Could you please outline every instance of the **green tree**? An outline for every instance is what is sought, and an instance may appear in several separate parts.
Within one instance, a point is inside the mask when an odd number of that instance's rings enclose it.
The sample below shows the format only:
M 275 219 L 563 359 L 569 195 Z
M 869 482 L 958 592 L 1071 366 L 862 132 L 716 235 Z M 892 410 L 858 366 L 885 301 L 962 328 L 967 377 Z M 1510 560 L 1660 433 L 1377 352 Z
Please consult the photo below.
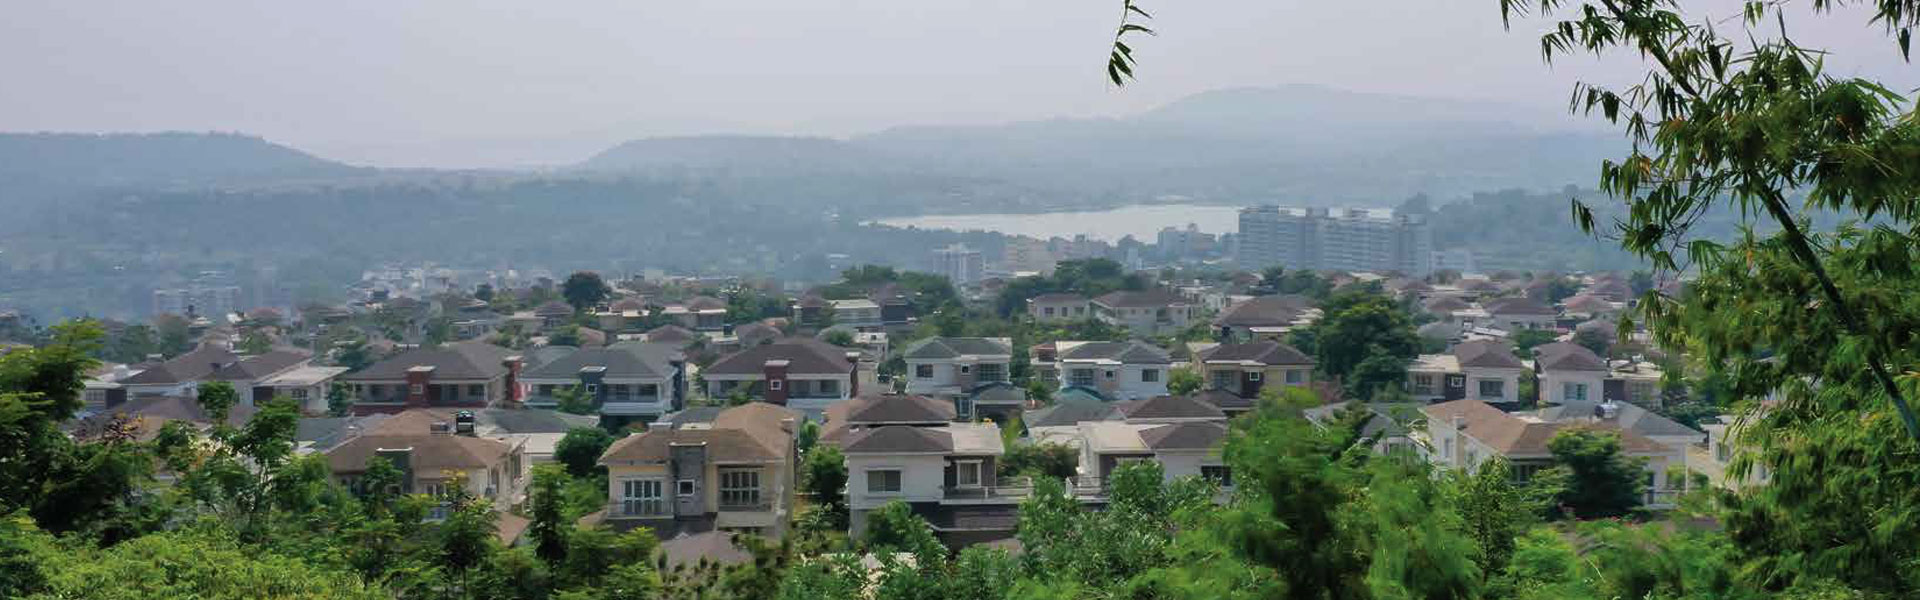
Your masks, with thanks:
M 614 441 L 614 437 L 603 429 L 596 427 L 576 427 L 569 430 L 554 447 L 554 460 L 564 466 L 567 474 L 573 477 L 582 478 L 596 477 L 604 473 L 604 468 L 597 465 L 601 456 Z
M 1642 461 L 1623 455 L 1619 436 L 1616 432 L 1587 428 L 1567 428 L 1556 434 L 1548 443 L 1556 465 L 1546 471 L 1547 481 L 1565 481 L 1558 501 L 1578 516 L 1586 518 L 1619 516 L 1640 506 L 1645 485 L 1646 471 Z
M 1572 338 L 1572 342 L 1590 350 L 1600 357 L 1605 358 L 1609 356 L 1612 344 L 1615 338 L 1612 334 L 1598 329 L 1589 328 L 1577 331 Z
M 843 492 L 849 476 L 844 456 L 836 446 L 817 446 L 804 456 L 799 477 L 802 490 L 811 501 L 821 506 L 837 506 L 843 503 Z
M 910 506 L 904 502 L 895 500 L 868 513 L 866 534 L 862 542 L 872 552 L 879 554 L 894 552 L 904 552 L 914 554 L 925 564 L 944 559 L 945 549 L 934 536 L 931 526 L 921 517 L 913 513 Z
M 1419 353 L 1420 341 L 1412 326 L 1410 317 L 1389 297 L 1370 288 L 1339 292 L 1322 306 L 1325 316 L 1312 327 L 1298 329 L 1290 340 L 1296 347 L 1313 354 L 1321 372 L 1341 380 L 1352 397 L 1367 398 L 1378 389 L 1405 381 L 1405 366 Z M 1365 371 L 1359 368 L 1367 362 Z
M 1455 472 L 1452 483 L 1459 490 L 1461 512 L 1468 533 L 1477 547 L 1478 564 L 1484 576 L 1491 577 L 1504 572 L 1512 559 L 1518 539 L 1528 529 L 1542 509 L 1538 494 L 1529 495 L 1528 491 L 1514 485 L 1510 467 L 1504 458 L 1496 457 L 1481 463 L 1472 474 Z
M 598 412 L 594 395 L 587 393 L 583 387 L 575 385 L 569 385 L 556 388 L 553 394 L 556 402 L 556 410 L 565 413 L 579 415 L 591 415 Z
M 218 426 L 227 422 L 232 410 L 239 403 L 238 394 L 231 382 L 221 381 L 201 382 L 196 393 L 196 400 L 211 421 Z
M 565 471 L 554 465 L 537 465 L 533 470 L 531 497 L 531 521 L 528 531 L 534 541 L 534 554 L 551 566 L 557 566 L 566 556 L 568 547 L 566 537 L 569 527 L 563 516 L 563 491 L 567 477 Z
M 482 564 L 496 550 L 497 516 L 487 500 L 467 497 L 455 500 L 447 518 L 438 527 L 438 539 L 440 546 L 440 563 L 449 573 L 460 577 L 464 590 L 466 578 L 474 568 Z
M 243 354 L 252 355 L 264 354 L 273 350 L 273 340 L 259 329 L 252 329 L 245 334 L 237 349 Z
M 569 305 L 573 306 L 576 311 L 584 311 L 602 302 L 612 293 L 612 289 L 596 271 L 578 271 L 571 274 L 562 285 L 561 295 Z
M 1167 387 L 1170 394 L 1175 395 L 1187 395 L 1201 390 L 1205 382 L 1198 372 L 1191 368 L 1176 368 L 1169 371 L 1167 379 Z
M 334 417 L 344 417 L 350 415 L 355 401 L 351 384 L 335 381 L 329 385 L 327 395 L 328 415 Z
M 997 465 L 1001 476 L 1012 476 L 1025 475 L 1058 479 L 1067 479 L 1077 474 L 1079 453 L 1073 447 L 1056 443 L 1008 445 L 1006 453 Z
M 482 301 L 491 303 L 495 295 L 494 287 L 489 283 L 482 283 L 475 287 L 473 294 L 474 298 Z
M 854 338 L 851 332 L 843 329 L 835 329 L 828 332 L 822 340 L 835 346 L 846 347 L 853 347 L 855 344 Z
M 1556 341 L 1557 335 L 1554 331 L 1541 329 L 1521 329 L 1513 332 L 1511 337 L 1516 353 L 1522 356 L 1531 357 L 1531 352 L 1535 347 Z

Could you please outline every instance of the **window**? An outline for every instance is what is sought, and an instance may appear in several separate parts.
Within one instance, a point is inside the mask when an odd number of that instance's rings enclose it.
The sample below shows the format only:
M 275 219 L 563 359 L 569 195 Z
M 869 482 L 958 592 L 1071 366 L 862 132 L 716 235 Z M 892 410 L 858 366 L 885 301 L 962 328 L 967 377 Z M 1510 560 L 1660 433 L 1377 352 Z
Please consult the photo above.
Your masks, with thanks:
M 1115 379 L 1116 373 L 1114 370 L 1105 370 L 1104 373 L 1104 377 L 1109 380 Z
M 589 395 L 598 395 L 600 385 L 596 384 L 585 384 L 585 393 Z
M 1008 381 L 1006 365 L 995 363 L 978 365 L 976 380 L 985 382 L 1002 381 Z
M 866 472 L 867 482 L 867 492 L 872 493 L 898 493 L 902 490 L 901 479 L 901 471 L 896 469 L 885 469 L 883 470 L 870 470 Z
M 695 495 L 697 488 L 695 480 L 689 479 L 681 479 L 677 481 L 677 495 L 681 497 L 691 497 Z
M 659 394 L 659 386 L 656 384 L 640 384 L 638 387 L 638 395 L 642 397 L 657 397 Z
M 817 382 L 817 387 L 818 393 L 822 395 L 832 396 L 838 394 L 838 381 L 834 380 L 824 380 Z
M 1256 371 L 1246 372 L 1248 382 L 1257 382 L 1262 381 L 1263 373 Z
M 1434 375 L 1426 373 L 1417 373 L 1412 375 L 1413 388 L 1413 393 L 1423 395 L 1430 395 L 1435 393 L 1435 379 Z
M 1234 378 L 1236 374 L 1234 371 L 1220 370 L 1211 372 L 1212 383 L 1212 387 L 1218 389 L 1234 389 Z
M 1479 398 L 1505 399 L 1504 388 L 1504 381 L 1500 380 L 1480 380 L 1478 383 Z
M 1563 398 L 1567 400 L 1583 401 L 1587 399 L 1587 385 L 1583 383 L 1564 382 L 1563 385 Z
M 1223 488 L 1233 487 L 1230 467 L 1224 466 L 1204 465 L 1200 467 L 1202 478 L 1207 480 Z
M 1152 383 L 1160 381 L 1160 372 L 1156 369 L 1146 369 L 1141 371 L 1141 382 Z
M 542 384 L 537 386 L 537 395 L 547 397 L 553 396 L 556 386 L 549 384 Z
M 757 507 L 760 503 L 760 470 L 727 470 L 719 472 L 720 482 L 720 503 L 722 507 Z
M 934 366 L 929 364 L 922 364 L 918 365 L 915 365 L 915 377 L 921 379 L 929 379 L 934 377 Z
M 1466 462 L 1469 466 L 1478 464 L 1478 453 L 1476 449 L 1469 448 L 1466 453 Z
M 664 489 L 664 481 L 657 479 L 631 479 L 621 481 L 622 496 L 621 501 L 622 515 L 665 515 L 666 507 L 663 495 Z
M 1043 315 L 1047 317 L 1053 317 L 1055 310 L 1053 307 L 1043 307 Z
M 425 394 L 425 384 L 410 384 L 409 389 L 409 394 L 420 395 Z
M 956 487 L 967 488 L 981 486 L 981 462 L 976 460 L 956 462 Z
M 1090 387 L 1095 385 L 1095 371 L 1092 369 L 1074 369 L 1070 371 L 1069 380 L 1069 385 Z
M 484 396 L 486 392 L 484 384 L 472 384 L 468 386 L 468 395 L 473 396 Z
M 971 365 L 959 365 L 959 372 L 962 374 L 970 374 L 972 370 Z
M 1515 464 L 1510 467 L 1513 482 L 1517 484 L 1524 484 L 1530 482 L 1533 477 L 1543 468 L 1543 465 L 1535 464 Z
M 778 391 L 783 389 L 784 384 L 784 380 L 775 379 L 768 382 L 768 390 Z
M 1453 452 L 1453 439 L 1449 438 L 1449 439 L 1444 440 L 1443 449 L 1443 458 L 1451 459 Z
M 1300 384 L 1305 382 L 1305 371 L 1296 369 L 1285 371 L 1285 383 L 1290 384 Z
M 1730 461 L 1730 452 L 1727 446 L 1723 443 L 1715 443 L 1715 447 L 1716 461 L 1724 463 Z
M 301 388 L 293 388 L 288 391 L 289 397 L 296 402 L 304 404 L 310 398 L 310 390 L 303 387 Z M 92 393 L 90 390 L 90 397 Z

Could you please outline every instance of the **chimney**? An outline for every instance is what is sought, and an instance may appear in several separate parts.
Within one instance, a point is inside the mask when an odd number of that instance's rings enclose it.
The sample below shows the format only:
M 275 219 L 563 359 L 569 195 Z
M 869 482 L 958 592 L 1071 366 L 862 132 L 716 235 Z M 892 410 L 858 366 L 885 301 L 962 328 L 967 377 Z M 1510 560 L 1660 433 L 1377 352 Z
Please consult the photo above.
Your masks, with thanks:
M 519 355 L 513 355 L 505 358 L 502 363 L 507 371 L 505 378 L 505 392 L 507 396 L 505 400 L 509 403 L 516 404 L 524 401 L 525 391 L 519 383 L 519 377 L 524 364 L 523 356 Z
M 765 401 L 777 405 L 786 406 L 788 398 L 788 376 L 790 361 L 781 359 L 767 360 L 763 366 L 763 377 L 765 385 L 764 394 Z
M 847 360 L 851 365 L 849 373 L 848 398 L 857 397 L 859 393 L 859 385 L 861 378 L 860 370 L 862 353 L 858 351 L 850 350 L 844 353 Z
M 782 431 L 790 434 L 795 431 L 795 427 L 796 419 L 791 417 L 789 417 L 780 419 L 780 426 Z
M 1610 421 L 1618 418 L 1619 411 L 1619 406 L 1615 403 L 1611 401 L 1606 401 L 1595 406 L 1595 416 L 1601 420 Z
M 410 367 L 406 370 L 405 377 L 407 386 L 406 407 L 411 408 L 424 408 L 430 405 L 428 393 L 435 367 L 422 365 Z
M 460 435 L 471 437 L 476 436 L 476 420 L 475 415 L 472 411 L 462 410 L 455 413 L 454 432 Z
M 649 432 L 672 431 L 672 426 L 671 422 L 663 420 L 658 420 L 647 423 L 647 431 Z

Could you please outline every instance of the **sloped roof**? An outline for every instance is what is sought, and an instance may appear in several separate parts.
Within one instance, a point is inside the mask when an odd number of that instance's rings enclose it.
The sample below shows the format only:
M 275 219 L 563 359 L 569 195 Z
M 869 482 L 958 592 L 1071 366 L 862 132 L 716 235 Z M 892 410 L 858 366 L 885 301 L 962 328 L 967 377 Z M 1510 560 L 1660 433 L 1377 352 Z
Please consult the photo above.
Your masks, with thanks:
M 1628 283 L 1619 279 L 1607 279 L 1598 282 L 1587 290 L 1586 293 L 1617 301 L 1624 301 L 1633 296 L 1632 288 Z
M 1441 296 L 1428 300 L 1423 306 L 1428 313 L 1450 313 L 1471 308 L 1471 305 L 1462 299 L 1452 296 Z
M 1116 291 L 1095 298 L 1092 302 L 1103 305 L 1116 308 L 1153 308 L 1166 306 L 1188 304 L 1187 300 L 1179 294 L 1168 290 L 1160 289 L 1138 291 Z
M 1589 313 L 1601 313 L 1615 311 L 1614 305 L 1606 299 L 1590 295 L 1578 295 L 1563 301 L 1562 305 L 1568 312 Z
M 1053 405 L 1043 408 L 1027 412 L 1023 418 L 1024 424 L 1028 427 L 1072 426 L 1084 421 L 1094 421 L 1105 420 L 1115 411 L 1112 405 L 1077 395 L 1056 401 Z
M 1450 424 L 1455 416 L 1461 417 L 1463 432 L 1508 457 L 1543 457 L 1552 455 L 1548 445 L 1554 436 L 1564 429 L 1578 427 L 1615 431 L 1620 435 L 1622 451 L 1632 454 L 1665 453 L 1673 450 L 1640 434 L 1605 423 L 1584 423 L 1552 422 L 1524 419 L 1504 412 L 1478 400 L 1464 399 L 1430 405 L 1422 409 L 1431 422 Z
M 610 310 L 619 312 L 643 310 L 646 308 L 645 302 L 641 297 L 633 296 L 618 300 L 610 305 Z
M 761 323 L 756 322 L 743 324 L 734 328 L 733 332 L 735 337 L 744 345 L 753 345 L 765 340 L 779 338 L 782 334 L 780 329 Z
M 617 440 L 602 454 L 599 463 L 603 465 L 628 462 L 657 463 L 665 462 L 670 458 L 672 445 L 706 445 L 709 460 L 720 462 L 735 462 L 774 461 L 781 458 L 746 432 L 738 429 L 716 427 L 711 429 L 687 429 L 651 430 Z
M 1704 432 L 1686 426 L 1653 412 L 1629 403 L 1614 403 L 1615 417 L 1610 420 L 1621 428 L 1643 436 L 1704 436 Z M 1599 413 L 1600 402 L 1584 401 L 1573 401 L 1540 409 L 1536 413 L 1542 420 L 1558 422 L 1581 422 L 1593 420 Z
M 196 400 L 180 396 L 139 397 L 115 407 L 101 411 L 73 422 L 67 428 L 74 436 L 83 439 L 91 439 L 104 434 L 117 415 L 124 414 L 135 420 L 140 439 L 150 439 L 159 432 L 160 427 L 169 421 L 185 421 L 202 427 L 212 425 L 213 421 Z M 245 425 L 257 411 L 255 407 L 243 404 L 237 404 L 229 410 L 226 424 L 237 427 Z
M 325 453 L 330 467 L 335 473 L 363 471 L 370 459 L 378 455 L 378 450 L 411 448 L 410 466 L 415 474 L 431 474 L 441 470 L 483 468 L 499 464 L 511 453 L 512 447 L 498 440 L 431 432 L 431 425 L 437 422 L 453 423 L 451 412 L 428 410 L 409 410 L 388 418 L 366 433 L 343 443 Z
M 504 360 L 514 355 L 513 351 L 481 341 L 475 340 L 428 348 L 415 348 L 378 362 L 361 371 L 343 376 L 343 381 L 404 380 L 408 369 L 417 366 L 434 366 L 433 378 L 437 380 L 461 380 L 492 379 L 505 374 Z
M 847 349 L 807 338 L 789 338 L 783 340 L 746 349 L 720 359 L 704 370 L 707 375 L 756 375 L 762 373 L 766 362 L 772 360 L 788 360 L 788 374 L 818 375 L 851 373 L 853 365 L 846 358 Z
M 573 307 L 565 302 L 557 300 L 551 300 L 535 308 L 534 313 L 539 316 L 561 316 L 570 315 L 574 313 Z
M 1203 362 L 1226 361 L 1240 362 L 1248 361 L 1263 365 L 1273 366 L 1284 365 L 1314 365 L 1315 361 L 1289 345 L 1271 340 L 1262 340 L 1247 343 L 1221 344 L 1202 352 L 1200 357 Z
M 1547 371 L 1587 371 L 1604 372 L 1608 370 L 1606 362 L 1600 357 L 1584 346 L 1567 342 L 1556 342 L 1539 346 L 1535 348 L 1538 363 L 1541 369 Z
M 907 347 L 903 352 L 904 359 L 945 359 L 968 355 L 981 356 L 1010 356 L 1012 352 L 1010 341 L 1005 338 L 961 337 L 931 337 L 919 341 Z
M 1294 295 L 1269 295 L 1249 299 L 1232 306 L 1215 319 L 1213 325 L 1218 326 L 1249 327 L 1278 327 L 1290 324 L 1298 318 L 1300 314 L 1314 306 L 1313 300 L 1304 296 Z
M 1089 300 L 1083 295 L 1071 293 L 1047 293 L 1030 298 L 1028 302 L 1039 304 L 1053 304 L 1085 302 Z
M 1460 343 L 1452 349 L 1460 367 L 1499 368 L 1525 368 L 1522 362 L 1513 355 L 1512 347 L 1504 342 L 1479 340 Z
M 686 342 L 701 337 L 699 334 L 680 326 L 672 324 L 666 324 L 647 331 L 643 333 L 647 341 L 659 343 Z
M 942 453 L 953 451 L 953 440 L 951 434 L 941 429 L 898 425 L 890 425 L 860 431 L 850 434 L 843 446 L 843 452 L 850 454 L 922 453 Z
M 728 306 L 725 301 L 718 298 L 707 296 L 697 296 L 688 300 L 684 305 L 687 309 L 696 311 L 709 310 L 724 309 Z
M 1060 354 L 1059 360 L 1114 360 L 1122 363 L 1143 364 L 1171 364 L 1171 357 L 1164 349 L 1136 340 L 1124 342 L 1088 342 L 1082 343 Z
M 1225 415 L 1219 407 L 1202 401 L 1192 396 L 1176 396 L 1165 395 L 1116 404 L 1115 409 L 1128 420 L 1165 419 L 1225 419 Z
M 677 536 L 660 542 L 659 549 L 669 569 L 684 565 L 691 566 L 705 562 L 710 564 L 727 565 L 743 563 L 752 559 L 751 554 L 740 548 L 734 542 L 735 534 L 718 529 L 697 533 L 682 532 Z
M 209 376 L 210 379 L 225 381 L 254 381 L 291 368 L 310 358 L 311 354 L 302 350 L 279 349 L 258 355 L 245 357 L 216 371 Z
M 1219 447 L 1225 440 L 1227 428 L 1223 422 L 1187 422 L 1160 426 L 1141 431 L 1140 436 L 1149 448 L 1156 450 L 1205 450 Z
M 239 360 L 239 356 L 227 348 L 216 344 L 203 344 L 192 351 L 161 363 L 119 381 L 122 385 L 161 385 L 197 381 L 207 377 L 218 370 Z
M 956 416 L 955 408 L 951 403 L 919 395 L 905 394 L 886 394 L 882 395 L 865 395 L 848 400 L 845 417 L 850 424 L 905 423 L 940 423 L 951 422 Z
M 995 381 L 978 386 L 969 392 L 969 396 L 977 403 L 1024 403 L 1028 398 L 1027 390 L 1007 382 Z
M 658 344 L 643 345 L 622 343 L 611 347 L 581 349 L 540 366 L 522 374 L 522 379 L 576 379 L 581 369 L 589 367 L 604 367 L 608 378 L 635 378 L 664 379 L 672 376 L 671 352 L 678 352 L 668 348 L 663 351 L 650 350 L 648 346 L 660 347 Z
M 788 428 L 789 421 L 795 425 L 804 417 L 799 411 L 764 402 L 752 402 L 721 411 L 712 421 L 712 426 L 717 429 L 730 429 L 742 431 L 771 454 L 784 457 L 790 448 L 792 433 Z
M 1194 399 L 1203 403 L 1209 404 L 1224 411 L 1229 410 L 1251 410 L 1256 404 L 1255 399 L 1245 398 L 1223 389 L 1211 388 L 1188 395 Z
M 1491 314 L 1548 316 L 1557 315 L 1558 311 L 1541 301 L 1530 297 L 1510 297 L 1487 300 L 1482 303 L 1483 307 Z

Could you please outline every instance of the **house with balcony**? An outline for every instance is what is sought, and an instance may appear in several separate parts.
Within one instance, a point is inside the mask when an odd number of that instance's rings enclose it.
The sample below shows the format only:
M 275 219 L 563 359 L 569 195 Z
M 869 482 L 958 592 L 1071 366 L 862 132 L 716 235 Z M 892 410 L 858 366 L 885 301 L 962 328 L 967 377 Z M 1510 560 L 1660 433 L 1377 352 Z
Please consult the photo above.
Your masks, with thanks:
M 637 297 L 629 297 L 617 301 L 605 307 L 595 311 L 594 315 L 597 326 L 600 330 L 613 333 L 638 333 L 650 314 L 643 300 Z
M 1489 299 L 1481 303 L 1482 308 L 1488 315 L 1487 322 L 1474 322 L 1475 326 L 1488 326 L 1509 331 L 1517 331 L 1531 329 L 1556 329 L 1559 311 L 1552 306 L 1532 297 L 1518 296 Z
M 1607 362 L 1584 346 L 1567 342 L 1555 342 L 1534 347 L 1534 367 L 1538 380 L 1539 400 L 1544 403 L 1562 404 L 1600 402 L 1609 369 Z
M 236 361 L 208 375 L 204 381 L 224 381 L 233 386 L 242 403 L 258 406 L 272 399 L 276 391 L 274 387 L 259 384 L 264 381 L 309 365 L 312 359 L 311 354 L 303 350 L 287 349 L 277 349 L 261 354 L 241 357 Z
M 466 341 L 434 347 L 414 348 L 380 361 L 360 371 L 342 376 L 337 380 L 351 385 L 355 401 L 353 410 L 356 414 L 395 413 L 410 409 L 444 407 L 483 408 L 499 403 L 522 401 L 519 379 L 523 361 L 520 355 L 509 350 L 480 341 Z
M 198 383 L 218 371 L 241 360 L 241 356 L 235 353 L 224 344 L 212 343 L 202 343 L 193 350 L 169 360 L 143 368 L 116 381 L 124 396 L 117 398 L 109 396 L 104 402 L 109 406 L 128 400 L 144 397 L 179 396 L 191 397 L 196 395 Z
M 1167 394 L 1166 379 L 1173 360 L 1166 350 L 1138 340 L 1123 342 L 1056 342 L 1051 371 L 1056 371 L 1060 388 L 1075 386 L 1095 389 L 1106 397 L 1118 400 L 1144 399 Z
M 1639 357 L 1608 361 L 1608 372 L 1602 388 L 1603 400 L 1628 403 L 1647 408 L 1660 408 L 1666 404 L 1666 394 L 1663 368 Z
M 603 454 L 598 463 L 608 469 L 609 507 L 587 519 L 621 529 L 647 527 L 664 540 L 680 534 L 718 530 L 777 539 L 785 535 L 796 491 L 796 423 L 804 417 L 796 411 L 766 403 L 751 403 L 719 411 L 711 420 L 657 421 L 645 432 L 615 441 Z
M 1077 425 L 1080 444 L 1079 474 L 1073 481 L 1076 496 L 1084 498 L 1104 498 L 1114 471 L 1124 464 L 1135 461 L 1154 461 L 1160 463 L 1167 481 L 1189 476 L 1207 478 L 1228 489 L 1233 485 L 1231 471 L 1219 453 L 1229 431 L 1224 418 L 1187 420 L 1176 422 L 1146 422 L 1130 420 L 1083 421 Z
M 732 397 L 736 391 L 751 399 L 794 408 L 813 416 L 822 415 L 828 405 L 856 395 L 861 375 L 860 352 L 809 338 L 790 338 L 742 350 L 721 358 L 700 372 L 708 385 L 707 393 L 710 398 L 722 399 Z
M 1515 356 L 1510 345 L 1499 341 L 1469 341 L 1456 344 L 1448 354 L 1420 355 L 1409 365 L 1407 390 L 1413 399 L 1428 403 L 1467 399 L 1512 406 L 1519 402 L 1519 380 L 1528 367 Z
M 1197 311 L 1197 305 L 1183 296 L 1170 290 L 1156 289 L 1141 291 L 1115 291 L 1090 300 L 1090 309 L 1096 318 L 1113 326 L 1123 328 L 1137 335 L 1160 335 L 1183 331 L 1189 327 Z
M 685 404 L 685 355 L 676 345 L 641 342 L 621 342 L 608 347 L 580 349 L 529 370 L 521 375 L 525 405 L 536 408 L 558 407 L 561 390 L 567 390 L 588 396 L 605 422 L 616 426 L 639 420 L 649 420 L 683 408 Z
M 379 420 L 372 428 L 324 451 L 332 476 L 346 488 L 358 491 L 370 460 L 382 457 L 402 473 L 400 493 L 447 497 L 458 483 L 472 496 L 492 500 L 497 510 L 504 511 L 524 500 L 527 467 L 522 441 L 508 438 L 488 438 L 475 434 L 471 415 L 445 409 L 409 409 Z M 431 517 L 444 518 L 448 506 L 435 506 Z
M 1091 318 L 1089 301 L 1084 295 L 1068 293 L 1049 293 L 1036 296 L 1027 300 L 1027 312 L 1030 318 L 1039 322 L 1059 322 L 1080 321 Z
M 682 303 L 665 305 L 661 313 L 683 328 L 702 332 L 722 330 L 726 324 L 726 310 L 727 304 L 724 300 L 707 296 L 697 296 Z
M 1230 305 L 1211 323 L 1224 340 L 1280 339 L 1293 329 L 1311 324 L 1319 318 L 1321 311 L 1315 307 L 1311 298 L 1295 295 L 1270 295 L 1249 298 Z
M 1426 430 L 1413 432 L 1427 448 L 1429 461 L 1443 467 L 1471 472 L 1493 457 L 1502 457 L 1509 462 L 1515 484 L 1526 484 L 1538 472 L 1555 464 L 1549 443 L 1560 432 L 1573 428 L 1587 428 L 1612 432 L 1618 435 L 1623 455 L 1644 460 L 1648 478 L 1640 491 L 1644 506 L 1657 509 L 1671 508 L 1685 485 L 1685 477 L 1671 476 L 1670 470 L 1684 473 L 1685 450 L 1668 445 L 1621 427 L 1618 423 L 1602 419 L 1570 421 L 1550 421 L 1537 414 L 1509 413 L 1475 399 L 1461 399 L 1426 406 L 1421 409 L 1427 420 Z
M 1222 344 L 1200 351 L 1194 362 L 1208 389 L 1224 391 L 1244 399 L 1257 399 L 1264 388 L 1275 385 L 1306 386 L 1311 383 L 1311 372 L 1316 362 L 1295 348 L 1275 340 L 1260 340 L 1255 342 Z
M 825 411 L 820 443 L 839 446 L 850 437 L 866 430 L 888 426 L 938 427 L 957 422 L 959 415 L 953 402 L 915 394 L 868 394 L 831 404 Z
M 881 327 L 884 323 L 881 313 L 881 305 L 869 299 L 859 299 L 829 300 L 834 325 L 850 327 L 857 329 L 872 329 Z
M 288 398 L 300 406 L 303 413 L 311 415 L 325 414 L 329 411 L 328 396 L 334 381 L 349 370 L 344 367 L 331 367 L 315 366 L 306 361 L 293 368 L 278 372 L 254 382 L 251 387 L 255 399 L 281 397 Z
M 1031 481 L 1024 478 L 999 478 L 995 469 L 1004 449 L 999 428 L 989 423 L 951 423 L 934 426 L 908 425 L 885 425 L 853 431 L 839 442 L 848 467 L 848 500 L 851 536 L 864 536 L 870 513 L 891 501 L 902 501 L 930 523 L 937 536 L 952 547 L 1012 538 L 1018 523 L 1018 503 L 1031 494 Z

